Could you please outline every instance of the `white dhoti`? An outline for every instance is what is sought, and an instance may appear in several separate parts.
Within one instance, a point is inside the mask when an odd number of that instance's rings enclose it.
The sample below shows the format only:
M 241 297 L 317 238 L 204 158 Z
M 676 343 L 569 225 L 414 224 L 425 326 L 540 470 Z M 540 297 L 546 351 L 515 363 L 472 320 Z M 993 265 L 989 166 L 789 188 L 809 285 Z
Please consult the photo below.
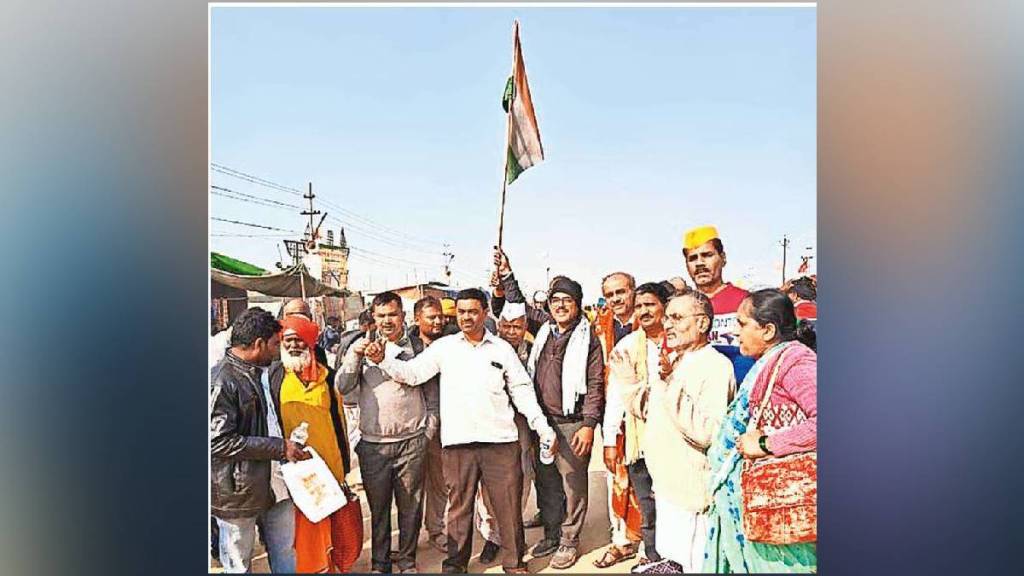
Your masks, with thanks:
M 702 570 L 704 549 L 707 533 L 707 522 L 706 515 L 686 510 L 663 498 L 656 500 L 656 544 L 658 552 L 662 557 L 676 562 L 683 566 L 686 573 L 698 573 Z

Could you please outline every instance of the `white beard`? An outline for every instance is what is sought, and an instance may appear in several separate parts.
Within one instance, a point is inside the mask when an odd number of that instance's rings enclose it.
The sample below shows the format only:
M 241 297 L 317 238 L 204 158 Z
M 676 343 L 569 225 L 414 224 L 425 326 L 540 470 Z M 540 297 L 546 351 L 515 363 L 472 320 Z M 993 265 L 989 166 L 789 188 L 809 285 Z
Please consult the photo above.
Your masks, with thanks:
M 281 364 L 288 370 L 297 373 L 301 372 L 311 364 L 312 356 L 309 350 L 305 350 L 298 356 L 293 356 L 282 347 L 281 352 Z

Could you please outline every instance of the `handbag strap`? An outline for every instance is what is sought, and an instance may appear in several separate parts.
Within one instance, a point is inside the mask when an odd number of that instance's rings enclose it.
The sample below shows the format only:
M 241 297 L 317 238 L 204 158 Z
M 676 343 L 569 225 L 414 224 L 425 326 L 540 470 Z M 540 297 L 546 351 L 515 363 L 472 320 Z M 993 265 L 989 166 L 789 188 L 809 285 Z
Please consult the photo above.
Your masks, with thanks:
M 349 448 L 346 427 L 342 425 L 342 419 L 336 395 L 336 391 L 329 384 L 328 389 L 329 403 L 329 410 L 336 437 L 343 463 L 343 468 L 346 473 L 351 470 L 351 457 L 349 452 Z
M 779 357 L 775 364 L 763 397 L 760 403 L 756 419 L 748 429 L 757 429 L 760 424 L 764 411 L 768 404 L 775 385 L 784 355 L 788 352 L 789 348 L 787 347 L 779 353 Z

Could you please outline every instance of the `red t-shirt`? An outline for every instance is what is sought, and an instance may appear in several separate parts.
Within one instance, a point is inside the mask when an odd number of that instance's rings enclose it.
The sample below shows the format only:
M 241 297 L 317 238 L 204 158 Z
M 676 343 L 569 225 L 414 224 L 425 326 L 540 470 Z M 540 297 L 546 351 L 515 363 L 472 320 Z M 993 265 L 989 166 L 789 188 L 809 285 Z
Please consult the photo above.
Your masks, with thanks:
M 727 282 L 720 291 L 710 298 L 715 316 L 711 333 L 711 344 L 738 345 L 736 337 L 738 332 L 737 317 L 736 313 L 740 303 L 750 293 Z
M 794 309 L 797 319 L 804 320 L 816 320 L 817 312 L 816 302 L 811 301 L 802 301 L 795 305 Z

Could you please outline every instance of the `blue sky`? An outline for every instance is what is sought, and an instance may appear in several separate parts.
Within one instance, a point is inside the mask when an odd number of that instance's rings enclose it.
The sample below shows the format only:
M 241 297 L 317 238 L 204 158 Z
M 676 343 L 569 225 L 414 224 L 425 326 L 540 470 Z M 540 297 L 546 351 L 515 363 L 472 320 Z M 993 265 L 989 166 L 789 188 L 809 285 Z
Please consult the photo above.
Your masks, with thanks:
M 526 289 L 542 288 L 547 268 L 582 281 L 587 302 L 597 299 L 600 277 L 613 270 L 631 271 L 640 282 L 685 274 L 680 252 L 682 232 L 695 225 L 717 224 L 729 255 L 724 277 L 750 284 L 779 284 L 783 233 L 793 241 L 787 267 L 791 276 L 807 246 L 816 246 L 816 29 L 814 8 L 212 8 L 211 27 L 211 161 L 297 189 L 312 181 L 333 230 L 343 225 L 353 250 L 349 284 L 356 289 L 392 287 L 426 279 L 441 279 L 443 243 L 455 253 L 453 284 L 484 284 L 497 229 L 505 122 L 499 99 L 511 66 L 512 19 L 519 18 L 525 60 L 546 158 L 508 187 L 504 246 Z M 221 236 L 276 233 L 211 220 L 211 249 L 270 268 L 277 259 L 281 238 Z M 211 195 L 210 215 L 296 231 L 305 225 L 296 211 Z M 211 171 L 211 184 L 291 204 L 305 201 L 295 196 Z

